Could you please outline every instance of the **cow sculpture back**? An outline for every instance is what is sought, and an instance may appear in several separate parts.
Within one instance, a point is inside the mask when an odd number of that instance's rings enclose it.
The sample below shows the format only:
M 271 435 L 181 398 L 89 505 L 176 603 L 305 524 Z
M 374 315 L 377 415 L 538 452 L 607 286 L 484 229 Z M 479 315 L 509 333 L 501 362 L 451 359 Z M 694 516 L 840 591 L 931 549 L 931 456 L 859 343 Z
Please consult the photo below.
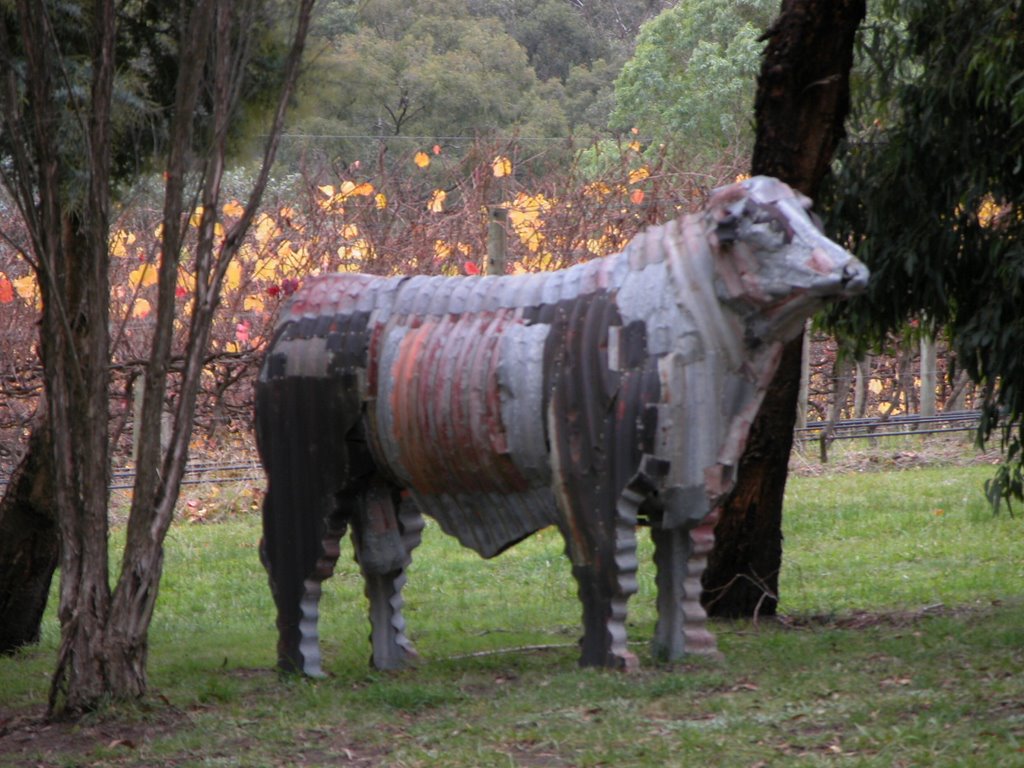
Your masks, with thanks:
M 405 632 L 401 592 L 426 513 L 447 533 L 485 557 L 493 557 L 536 531 L 554 525 L 562 533 L 583 606 L 582 664 L 630 668 L 637 663 L 626 642 L 626 604 L 636 589 L 636 527 L 649 525 L 655 548 L 658 620 L 653 645 L 659 658 L 716 652 L 698 598 L 715 506 L 731 488 L 747 434 L 786 343 L 824 301 L 858 292 L 867 284 L 867 270 L 847 252 L 821 234 L 807 214 L 810 201 L 775 179 L 759 177 L 713 191 L 704 211 L 640 233 L 621 253 L 550 273 L 484 277 L 376 277 L 358 274 L 329 274 L 307 280 L 283 312 L 257 383 L 257 439 L 269 482 L 264 508 L 261 552 L 277 608 L 279 666 L 314 676 L 322 674 L 317 625 L 320 582 L 333 571 L 341 536 L 349 529 L 370 602 L 372 661 L 379 668 L 398 668 L 415 655 Z

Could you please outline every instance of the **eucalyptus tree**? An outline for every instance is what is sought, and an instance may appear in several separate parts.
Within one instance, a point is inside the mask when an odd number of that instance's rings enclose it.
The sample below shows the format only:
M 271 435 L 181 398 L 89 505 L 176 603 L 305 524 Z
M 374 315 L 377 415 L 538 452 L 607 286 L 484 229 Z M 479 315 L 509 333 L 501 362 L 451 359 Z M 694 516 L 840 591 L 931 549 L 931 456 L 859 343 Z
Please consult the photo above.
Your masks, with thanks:
M 949 0 L 939 3 L 916 0 L 885 0 L 876 7 L 878 21 L 861 39 L 862 76 L 855 106 L 859 126 L 842 149 L 831 189 L 830 226 L 848 238 L 875 275 L 868 294 L 838 311 L 832 319 L 843 332 L 871 345 L 918 316 L 950 336 L 960 364 L 980 386 L 985 400 L 979 439 L 1000 433 L 1005 461 L 987 487 L 993 503 L 1024 496 L 1024 355 L 1024 129 L 1024 3 L 1019 0 Z
M 5 71 L 0 97 L 3 144 L 2 182 L 16 203 L 29 236 L 21 252 L 36 274 L 42 298 L 39 347 L 44 371 L 54 498 L 61 540 L 60 645 L 49 700 L 50 711 L 83 712 L 108 699 L 135 698 L 145 694 L 149 627 L 162 573 L 164 540 L 172 518 L 187 455 L 199 379 L 225 272 L 252 219 L 269 177 L 288 102 L 299 71 L 314 0 L 301 0 L 292 8 L 291 37 L 260 167 L 241 217 L 216 237 L 231 123 L 243 92 L 255 29 L 265 22 L 264 11 L 279 7 L 258 1 L 198 0 L 176 5 L 173 14 L 152 0 L 75 2 L 16 0 L 0 8 L 0 55 Z M 155 328 L 146 372 L 136 475 L 125 550 L 112 588 L 108 572 L 109 438 L 109 240 L 113 190 L 117 177 L 117 79 L 131 61 L 164 79 L 167 114 L 165 152 L 160 162 L 165 182 Z M 178 266 L 186 257 L 196 277 L 182 371 L 173 397 L 174 421 L 168 448 L 160 446 L 161 411 L 168 396 Z M 136 56 L 132 35 L 155 40 L 164 56 Z M 186 253 L 187 221 L 198 205 L 201 211 L 197 235 Z
M 718 163 L 726 156 L 740 157 L 743 163 L 748 162 L 754 138 L 753 117 L 755 87 L 763 46 L 761 38 L 778 9 L 778 0 L 745 0 L 727 4 L 714 0 L 683 0 L 642 25 L 632 57 L 624 66 L 615 83 L 615 107 L 611 115 L 611 126 L 621 132 L 636 127 L 652 144 L 665 144 L 671 154 L 693 166 Z

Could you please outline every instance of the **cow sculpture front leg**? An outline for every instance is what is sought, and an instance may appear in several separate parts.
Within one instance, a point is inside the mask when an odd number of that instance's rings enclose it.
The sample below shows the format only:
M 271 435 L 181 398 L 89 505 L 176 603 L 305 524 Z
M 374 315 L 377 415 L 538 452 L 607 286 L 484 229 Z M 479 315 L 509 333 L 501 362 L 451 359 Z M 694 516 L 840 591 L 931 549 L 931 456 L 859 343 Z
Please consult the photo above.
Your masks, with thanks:
M 701 581 L 714 540 L 713 530 L 717 515 L 716 510 L 694 529 L 679 527 L 666 529 L 655 526 L 651 528 L 655 562 L 658 618 L 652 643 L 653 656 L 666 661 L 679 661 L 685 654 L 718 655 L 715 637 L 707 628 L 707 614 L 700 601 L 702 588 Z
M 405 633 L 405 622 L 402 612 L 404 601 L 400 592 L 406 581 L 406 569 L 411 564 L 411 552 L 420 542 L 424 522 L 418 510 L 411 501 L 401 501 L 398 491 L 382 482 L 374 482 L 366 492 L 354 525 L 353 538 L 356 556 L 364 577 L 365 593 L 368 599 L 371 628 L 372 665 L 378 669 L 386 670 L 401 669 L 418 656 Z

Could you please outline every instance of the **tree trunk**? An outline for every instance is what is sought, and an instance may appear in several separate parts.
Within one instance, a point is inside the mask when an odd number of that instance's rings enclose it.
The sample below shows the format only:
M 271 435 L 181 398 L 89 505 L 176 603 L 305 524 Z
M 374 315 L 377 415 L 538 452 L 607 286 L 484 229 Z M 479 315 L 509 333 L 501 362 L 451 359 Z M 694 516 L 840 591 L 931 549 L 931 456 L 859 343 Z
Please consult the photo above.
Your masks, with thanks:
M 849 107 L 849 80 L 855 33 L 865 13 L 865 0 L 783 0 L 780 15 L 769 32 L 755 102 L 757 129 L 751 172 L 775 176 L 812 197 L 828 168 Z M 752 429 L 739 468 L 737 486 L 724 504 L 716 532 L 717 541 L 704 575 L 705 601 L 710 616 L 743 617 L 775 614 L 778 598 L 778 581 L 782 552 L 782 507 L 795 421 L 803 342 L 800 336 L 789 343 Z
M 60 553 L 56 506 L 52 491 L 53 469 L 49 446 L 49 431 L 45 416 L 45 404 L 41 404 L 33 421 L 27 451 L 12 474 L 0 506 L 0 653 L 10 653 L 21 647 L 38 641 L 41 621 L 47 602 L 52 578 Z
M 60 536 L 60 646 L 49 698 L 49 713 L 79 714 L 107 701 L 135 698 L 145 693 L 148 630 L 162 572 L 164 539 L 171 521 L 185 463 L 198 388 L 220 290 L 228 265 L 252 222 L 266 185 L 299 69 L 314 0 L 299 2 L 281 91 L 259 174 L 243 214 L 218 242 L 215 236 L 229 125 L 239 95 L 250 41 L 248 15 L 257 5 L 223 0 L 202 0 L 183 12 L 187 27 L 180 42 L 176 94 L 168 162 L 164 230 L 159 272 L 157 324 L 147 375 L 135 486 L 123 562 L 115 591 L 110 588 L 107 541 L 109 481 L 109 241 L 112 123 L 116 11 L 114 0 L 97 0 L 91 7 L 89 96 L 77 92 L 68 111 L 63 64 L 48 15 L 49 5 L 35 0 L 16 0 L 16 24 L 8 24 L 9 14 L 0 14 L 0 62 L 20 61 L 18 76 L 0 77 L 0 121 L 11 153 L 4 179 L 30 234 L 31 253 L 23 254 L 34 269 L 41 291 L 40 353 L 45 377 L 50 439 L 44 452 L 52 462 L 52 486 Z M 196 288 L 174 428 L 167 453 L 160 444 L 178 266 L 182 254 L 187 195 L 185 182 L 194 162 L 203 166 L 202 220 L 194 249 Z M 192 133 L 200 93 L 208 97 L 214 135 L 204 153 L 198 152 Z M 60 144 L 63 130 L 81 130 L 82 157 Z M 66 199 L 70 175 L 87 180 L 79 201 Z M 81 119 L 62 123 L 65 110 Z M 211 43 L 217 56 L 206 56 Z

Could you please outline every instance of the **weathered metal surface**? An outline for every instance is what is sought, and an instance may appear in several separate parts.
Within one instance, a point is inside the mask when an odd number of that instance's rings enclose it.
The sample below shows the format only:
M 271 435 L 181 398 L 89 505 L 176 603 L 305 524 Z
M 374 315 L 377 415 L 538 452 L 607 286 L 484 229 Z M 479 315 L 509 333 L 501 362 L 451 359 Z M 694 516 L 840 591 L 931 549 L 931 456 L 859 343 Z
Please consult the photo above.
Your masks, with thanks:
M 856 292 L 866 284 L 867 269 L 817 230 L 806 213 L 809 201 L 773 179 L 757 178 L 715 191 L 705 212 L 646 230 L 619 254 L 548 274 L 462 278 L 328 275 L 309 280 L 283 312 L 257 387 L 257 436 L 268 479 L 262 550 L 278 610 L 279 665 L 311 674 L 320 673 L 316 605 L 320 582 L 334 566 L 339 538 L 349 524 L 371 604 L 373 660 L 380 667 L 400 666 L 413 652 L 404 634 L 400 591 L 424 514 L 486 558 L 553 524 L 564 536 L 583 606 L 582 664 L 630 667 L 636 662 L 626 647 L 626 603 L 636 589 L 636 524 L 651 525 L 655 537 L 659 619 L 653 642 L 658 653 L 674 659 L 686 652 L 715 652 L 699 603 L 700 575 L 713 538 L 710 514 L 731 485 L 747 433 L 786 342 L 825 300 Z

